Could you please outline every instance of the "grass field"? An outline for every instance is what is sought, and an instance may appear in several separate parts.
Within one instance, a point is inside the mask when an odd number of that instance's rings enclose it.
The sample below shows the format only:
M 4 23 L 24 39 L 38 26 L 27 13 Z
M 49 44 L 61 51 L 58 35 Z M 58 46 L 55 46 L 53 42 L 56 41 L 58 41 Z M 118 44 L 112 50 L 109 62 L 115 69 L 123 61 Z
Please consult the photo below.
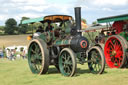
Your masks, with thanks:
M 47 74 L 43 75 L 40 75 L 32 74 L 28 66 L 27 61 L 28 60 L 22 60 L 10 61 L 6 59 L 0 59 L 0 85 L 127 85 L 128 83 L 128 69 L 112 69 L 106 68 L 106 69 L 103 75 L 97 75 L 89 73 L 89 71 L 86 64 L 84 65 L 78 65 L 78 67 L 76 75 L 73 77 L 65 77 L 60 74 L 54 67 L 55 66 L 50 66 L 50 68 Z
M 0 36 L 0 47 L 6 46 L 4 47 L 8 46 L 21 45 L 27 45 L 28 43 L 27 38 L 28 34 L 26 35 L 8 35 Z
M 103 75 L 99 75 L 91 74 L 88 69 L 87 64 L 83 65 L 78 65 L 77 70 L 77 72 L 75 76 L 73 77 L 65 77 L 60 74 L 54 67 L 55 66 L 50 66 L 50 68 L 47 74 L 45 75 L 40 75 L 32 74 L 28 66 L 27 60 L 22 60 L 10 61 L 6 59 L 1 59 L 0 57 L 0 85 L 127 85 L 128 83 L 128 69 L 114 69 L 106 68 L 104 73 Z M 0 36 L 0 47 L 5 46 L 22 45 L 27 45 L 29 41 L 27 41 L 26 37 L 29 35 L 9 35 L 7 36 Z

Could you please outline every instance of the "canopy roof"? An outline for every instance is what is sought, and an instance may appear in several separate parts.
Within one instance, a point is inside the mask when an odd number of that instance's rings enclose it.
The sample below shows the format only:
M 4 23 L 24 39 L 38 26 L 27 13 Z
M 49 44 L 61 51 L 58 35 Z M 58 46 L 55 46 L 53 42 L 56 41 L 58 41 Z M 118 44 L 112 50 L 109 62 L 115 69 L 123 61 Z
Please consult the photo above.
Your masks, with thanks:
M 38 18 L 30 19 L 22 21 L 22 24 L 29 24 L 37 22 L 48 22 L 46 21 L 54 22 L 63 21 L 72 20 L 72 17 L 67 15 L 51 15 L 47 16 Z
M 67 15 L 48 15 L 50 16 L 46 16 L 45 15 L 44 20 L 48 20 L 54 22 L 63 21 L 72 20 L 72 17 Z
M 97 19 L 98 23 L 104 23 L 116 21 L 127 20 L 128 20 L 128 14 L 122 14 L 124 15 L 113 16 L 102 18 Z
M 43 21 L 43 17 L 41 17 L 39 18 L 30 19 L 24 20 L 23 19 L 22 24 L 28 24 L 38 22 Z

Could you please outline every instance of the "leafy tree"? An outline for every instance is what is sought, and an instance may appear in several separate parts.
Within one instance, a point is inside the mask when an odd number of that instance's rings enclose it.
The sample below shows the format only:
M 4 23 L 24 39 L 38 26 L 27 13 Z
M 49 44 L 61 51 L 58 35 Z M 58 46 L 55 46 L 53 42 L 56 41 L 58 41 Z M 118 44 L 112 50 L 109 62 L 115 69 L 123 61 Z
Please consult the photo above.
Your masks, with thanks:
M 0 30 L 3 31 L 4 31 L 4 26 L 0 26 Z
M 26 34 L 28 27 L 28 25 L 26 24 L 21 25 L 23 24 L 19 24 L 18 31 L 19 34 Z
M 22 21 L 25 20 L 30 19 L 27 17 L 22 17 L 22 18 L 19 25 L 18 29 L 18 33 L 22 34 L 26 34 L 26 31 L 27 33 L 29 26 L 28 28 L 28 24 L 22 24 Z
M 83 19 L 82 17 L 81 22 L 82 28 L 84 31 L 87 27 L 87 23 L 86 19 Z
M 7 19 L 7 21 L 5 22 L 5 26 L 4 30 L 6 34 L 14 34 L 17 28 L 17 23 L 15 19 L 11 18 Z
M 82 18 L 81 21 L 83 21 L 86 25 L 87 23 L 86 19 Z
M 34 23 L 33 26 L 35 28 L 39 28 L 37 27 L 42 26 L 42 23 L 38 22 Z
M 0 26 L 0 34 L 4 34 L 4 29 L 5 27 L 4 26 Z
M 96 25 L 97 23 L 97 21 L 92 22 L 93 25 Z

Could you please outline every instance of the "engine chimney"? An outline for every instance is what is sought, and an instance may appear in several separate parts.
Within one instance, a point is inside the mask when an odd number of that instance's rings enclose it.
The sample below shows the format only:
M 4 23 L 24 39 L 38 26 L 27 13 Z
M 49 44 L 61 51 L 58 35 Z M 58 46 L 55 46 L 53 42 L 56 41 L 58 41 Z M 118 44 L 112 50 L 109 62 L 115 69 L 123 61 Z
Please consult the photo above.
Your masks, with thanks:
M 76 30 L 81 30 L 81 7 L 75 7 L 75 18 L 76 26 Z M 80 32 L 77 34 L 81 35 L 81 32 Z

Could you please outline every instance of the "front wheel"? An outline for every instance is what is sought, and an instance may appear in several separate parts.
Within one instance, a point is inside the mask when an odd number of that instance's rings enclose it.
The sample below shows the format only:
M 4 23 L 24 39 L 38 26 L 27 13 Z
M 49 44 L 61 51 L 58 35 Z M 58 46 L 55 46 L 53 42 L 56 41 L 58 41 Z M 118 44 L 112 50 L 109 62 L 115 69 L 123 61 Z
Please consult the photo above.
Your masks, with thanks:
M 48 71 L 49 63 L 49 57 L 47 56 L 49 56 L 48 52 L 49 54 L 46 43 L 42 40 L 40 39 L 35 39 L 31 41 L 28 48 L 28 63 L 30 68 L 32 72 L 33 73 L 40 74 L 44 74 Z
M 60 52 L 59 59 L 59 67 L 60 71 L 62 74 L 62 75 L 66 76 L 70 76 L 70 77 L 74 75 L 76 70 L 77 65 L 76 62 L 76 57 L 73 51 L 69 48 L 65 48 Z
M 102 74 L 104 72 L 105 66 L 105 61 L 104 54 L 101 48 L 96 46 L 95 46 L 91 48 L 88 53 L 88 66 L 91 72 L 95 74 Z

